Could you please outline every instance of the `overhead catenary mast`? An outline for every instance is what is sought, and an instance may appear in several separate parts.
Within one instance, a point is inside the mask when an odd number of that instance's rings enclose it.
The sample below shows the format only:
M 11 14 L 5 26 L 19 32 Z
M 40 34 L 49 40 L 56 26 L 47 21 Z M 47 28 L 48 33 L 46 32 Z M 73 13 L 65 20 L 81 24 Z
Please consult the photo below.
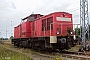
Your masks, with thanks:
M 89 24 L 88 11 L 88 0 L 80 0 L 80 24 L 82 28 L 81 31 L 81 36 L 83 44 L 83 48 L 86 49 L 86 33 L 88 36 L 88 40 L 89 38 Z
M 6 39 L 7 37 L 7 25 L 6 27 Z

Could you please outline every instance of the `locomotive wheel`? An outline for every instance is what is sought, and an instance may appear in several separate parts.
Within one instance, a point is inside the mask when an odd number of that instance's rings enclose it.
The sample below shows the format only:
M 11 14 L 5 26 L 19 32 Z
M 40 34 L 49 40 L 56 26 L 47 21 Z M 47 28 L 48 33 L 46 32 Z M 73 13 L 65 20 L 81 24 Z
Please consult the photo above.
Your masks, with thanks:
M 29 48 L 32 48 L 32 43 L 30 41 L 29 45 Z
M 14 42 L 14 46 L 20 47 L 18 46 L 20 45 L 16 42 Z
M 14 41 L 14 46 L 16 46 L 16 43 Z

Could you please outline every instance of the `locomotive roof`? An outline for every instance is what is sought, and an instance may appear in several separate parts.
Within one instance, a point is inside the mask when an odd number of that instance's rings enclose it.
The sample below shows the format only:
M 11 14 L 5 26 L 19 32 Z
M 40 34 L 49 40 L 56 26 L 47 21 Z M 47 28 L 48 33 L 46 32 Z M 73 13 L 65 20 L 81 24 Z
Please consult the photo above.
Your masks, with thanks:
M 23 20 L 24 20 L 31 16 L 40 15 L 42 17 L 44 17 L 50 15 L 57 13 L 62 13 L 71 14 L 67 12 L 54 12 L 52 13 L 51 13 L 47 15 L 36 14 L 32 14 L 22 19 Z
M 36 19 L 35 20 L 45 17 L 49 16 L 50 15 L 57 14 L 55 13 L 60 13 L 71 14 L 67 12 L 54 12 L 43 16 Z
M 54 12 L 52 13 L 51 13 L 47 15 L 41 16 L 44 17 L 54 14 L 59 13 L 71 14 L 67 12 Z
M 28 17 L 37 15 L 44 16 L 40 14 L 32 14 L 22 19 L 23 20 L 27 19 Z
M 71 14 L 67 12 L 54 12 L 47 15 L 58 13 L 62 13 Z

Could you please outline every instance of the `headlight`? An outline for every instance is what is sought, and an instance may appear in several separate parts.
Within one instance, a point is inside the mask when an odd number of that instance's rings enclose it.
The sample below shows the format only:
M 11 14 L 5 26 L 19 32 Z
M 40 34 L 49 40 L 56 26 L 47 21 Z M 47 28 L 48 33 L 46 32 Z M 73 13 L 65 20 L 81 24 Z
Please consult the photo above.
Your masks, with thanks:
M 57 34 L 59 34 L 59 31 L 57 31 Z

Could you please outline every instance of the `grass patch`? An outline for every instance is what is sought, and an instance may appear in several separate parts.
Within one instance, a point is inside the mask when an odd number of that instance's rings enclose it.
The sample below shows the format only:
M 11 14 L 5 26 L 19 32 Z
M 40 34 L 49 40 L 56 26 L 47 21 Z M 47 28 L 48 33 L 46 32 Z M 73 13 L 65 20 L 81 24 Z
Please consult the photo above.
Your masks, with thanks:
M 79 50 L 81 46 L 77 45 L 68 50 L 69 51 L 78 51 Z
M 31 58 L 23 54 L 13 51 L 12 51 L 0 46 L 0 60 L 33 60 Z

